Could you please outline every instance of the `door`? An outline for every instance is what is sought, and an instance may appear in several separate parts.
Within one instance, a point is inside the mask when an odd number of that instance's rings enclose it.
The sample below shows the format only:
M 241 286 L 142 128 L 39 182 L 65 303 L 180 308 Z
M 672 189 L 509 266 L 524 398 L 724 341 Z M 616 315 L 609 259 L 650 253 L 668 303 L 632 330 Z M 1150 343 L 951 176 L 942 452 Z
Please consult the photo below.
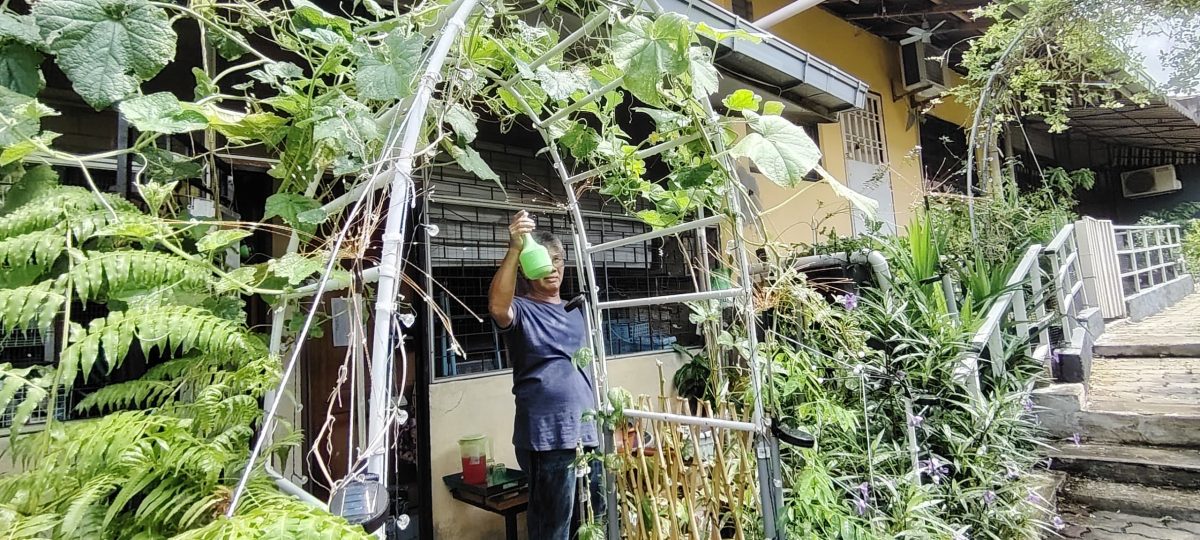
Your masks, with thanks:
M 880 232 L 890 234 L 896 230 L 892 183 L 888 164 L 880 95 L 871 93 L 867 97 L 864 108 L 841 113 L 840 121 L 845 149 L 847 184 L 851 189 L 878 202 L 876 219 L 883 224 Z M 854 234 L 860 234 L 869 231 L 867 215 L 856 209 L 851 209 Z

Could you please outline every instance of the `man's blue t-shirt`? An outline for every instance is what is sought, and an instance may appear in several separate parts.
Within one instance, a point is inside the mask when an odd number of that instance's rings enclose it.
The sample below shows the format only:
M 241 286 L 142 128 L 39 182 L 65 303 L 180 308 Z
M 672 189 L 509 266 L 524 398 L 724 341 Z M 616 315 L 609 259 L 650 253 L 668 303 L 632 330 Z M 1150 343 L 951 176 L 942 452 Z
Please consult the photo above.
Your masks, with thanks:
M 513 392 L 515 396 L 516 408 L 513 443 L 516 448 L 537 451 L 574 449 L 581 438 L 584 446 L 598 446 L 594 422 L 583 422 L 582 415 L 586 411 L 595 409 L 595 398 L 590 367 L 580 368 L 573 363 L 573 354 L 586 345 L 586 328 L 582 310 L 565 311 L 565 303 L 552 304 L 522 297 L 514 297 L 512 308 L 514 317 L 511 326 L 502 330 L 513 370 Z

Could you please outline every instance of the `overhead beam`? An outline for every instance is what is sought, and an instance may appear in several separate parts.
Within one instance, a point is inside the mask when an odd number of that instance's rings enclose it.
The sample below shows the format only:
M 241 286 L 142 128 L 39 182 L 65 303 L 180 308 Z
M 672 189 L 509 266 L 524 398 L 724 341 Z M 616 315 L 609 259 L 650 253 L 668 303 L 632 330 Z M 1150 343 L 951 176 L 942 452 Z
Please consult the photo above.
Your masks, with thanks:
M 960 2 L 948 3 L 909 11 L 885 12 L 845 14 L 843 18 L 849 21 L 864 21 L 895 18 L 900 17 L 917 17 L 929 15 L 963 13 L 984 6 L 988 2 L 973 0 L 968 2 Z

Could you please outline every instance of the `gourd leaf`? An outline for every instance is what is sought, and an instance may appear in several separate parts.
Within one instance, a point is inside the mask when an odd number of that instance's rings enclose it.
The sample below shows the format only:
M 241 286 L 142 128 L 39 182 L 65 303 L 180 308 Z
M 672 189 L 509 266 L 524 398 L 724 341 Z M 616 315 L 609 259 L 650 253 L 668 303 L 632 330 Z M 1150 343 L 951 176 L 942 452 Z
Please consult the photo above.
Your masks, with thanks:
M 273 217 L 279 217 L 289 226 L 307 232 L 315 231 L 315 226 L 305 223 L 297 218 L 300 213 L 319 208 L 321 204 L 314 199 L 293 193 L 277 193 L 269 196 L 265 203 L 264 221 Z
M 736 111 L 745 112 L 745 111 L 758 112 L 761 97 L 752 91 L 744 89 L 739 89 L 724 98 L 721 102 L 731 111 Z
M 461 147 L 449 145 L 447 150 L 453 159 L 465 170 L 485 180 L 499 181 L 500 177 L 491 169 L 478 153 L 477 151 L 470 147 Z
M 455 133 L 467 142 L 473 141 L 476 137 L 478 132 L 476 115 L 469 109 L 458 103 L 453 103 L 445 110 L 444 117 L 444 121 L 449 124 Z
M 160 92 L 133 98 L 121 103 L 118 107 L 120 111 L 131 124 L 140 131 L 167 134 L 177 134 L 204 129 L 208 124 L 207 118 L 199 111 L 184 109 L 177 98 L 169 92 Z
M 44 56 L 26 44 L 10 42 L 0 46 L 0 85 L 19 93 L 29 96 L 35 96 L 45 87 L 45 81 L 40 68 Z
M 577 91 L 586 89 L 590 79 L 584 69 L 580 67 L 572 70 L 560 71 L 553 70 L 542 64 L 536 71 L 534 76 L 548 97 L 554 100 L 565 100 Z
M 201 164 L 191 160 L 185 156 L 159 148 L 151 147 L 144 150 L 138 158 L 143 164 L 143 173 L 149 180 L 159 183 L 166 183 L 193 178 L 198 178 L 203 170 Z
M 88 103 L 99 110 L 135 93 L 140 83 L 156 76 L 175 55 L 176 38 L 167 13 L 147 0 L 43 0 L 33 3 L 32 12 L 49 52 L 55 55 L 57 64 L 71 81 L 76 92 Z
M 253 232 L 243 229 L 218 229 L 209 232 L 197 242 L 196 247 L 201 251 L 211 253 L 231 245 L 244 238 L 251 236 Z
M 289 253 L 280 258 L 272 260 L 268 263 L 268 267 L 272 273 L 287 280 L 290 285 L 298 285 L 310 276 L 323 270 L 325 266 L 327 257 L 323 256 L 317 257 L 310 257 L 295 253 Z
M 40 119 L 47 116 L 57 115 L 56 111 L 40 103 L 36 99 L 19 93 L 6 87 L 0 87 L 0 147 L 7 148 L 37 135 L 40 130 Z
M 0 40 L 10 40 L 14 42 L 37 47 L 42 45 L 42 39 L 38 32 L 38 29 L 32 17 L 27 15 L 19 15 L 5 12 L 0 14 Z
M 424 44 L 424 37 L 420 34 L 409 34 L 397 28 L 386 35 L 377 48 L 355 47 L 358 56 L 358 69 L 355 75 L 355 82 L 359 97 L 374 100 L 390 100 L 401 99 L 411 94 L 413 83 Z
M 804 177 L 818 165 L 821 157 L 820 150 L 803 129 L 781 117 L 772 115 L 762 116 L 750 111 L 744 112 L 752 131 L 741 139 L 730 151 L 732 156 L 749 158 L 763 173 L 771 181 L 786 187 L 795 187 L 801 183 Z
M 662 104 L 658 87 L 664 76 L 682 74 L 687 70 L 689 59 L 689 45 L 692 35 L 686 17 L 675 13 L 665 13 L 653 20 L 639 14 L 616 25 L 611 40 L 611 46 L 615 65 L 623 72 L 624 85 L 639 99 L 651 105 Z
M 688 69 L 692 82 L 692 96 L 698 100 L 707 100 L 709 96 L 717 92 L 719 85 L 719 73 L 713 64 L 711 51 L 707 48 L 694 46 L 689 49 L 689 65 Z

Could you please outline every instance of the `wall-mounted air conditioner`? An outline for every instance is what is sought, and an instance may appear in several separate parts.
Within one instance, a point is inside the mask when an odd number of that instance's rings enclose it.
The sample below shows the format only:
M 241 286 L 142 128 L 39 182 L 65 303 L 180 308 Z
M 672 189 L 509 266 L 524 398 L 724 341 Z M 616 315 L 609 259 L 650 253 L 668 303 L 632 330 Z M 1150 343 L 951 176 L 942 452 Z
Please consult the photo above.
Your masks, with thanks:
M 1121 173 L 1121 183 L 1124 197 L 1132 199 L 1152 196 L 1182 190 L 1182 183 L 1178 180 L 1174 165 L 1166 165 Z
M 904 93 L 912 96 L 919 102 L 927 101 L 940 96 L 946 90 L 944 68 L 939 58 L 942 53 L 930 44 L 920 40 L 907 43 L 901 43 L 900 50 L 902 85 Z

